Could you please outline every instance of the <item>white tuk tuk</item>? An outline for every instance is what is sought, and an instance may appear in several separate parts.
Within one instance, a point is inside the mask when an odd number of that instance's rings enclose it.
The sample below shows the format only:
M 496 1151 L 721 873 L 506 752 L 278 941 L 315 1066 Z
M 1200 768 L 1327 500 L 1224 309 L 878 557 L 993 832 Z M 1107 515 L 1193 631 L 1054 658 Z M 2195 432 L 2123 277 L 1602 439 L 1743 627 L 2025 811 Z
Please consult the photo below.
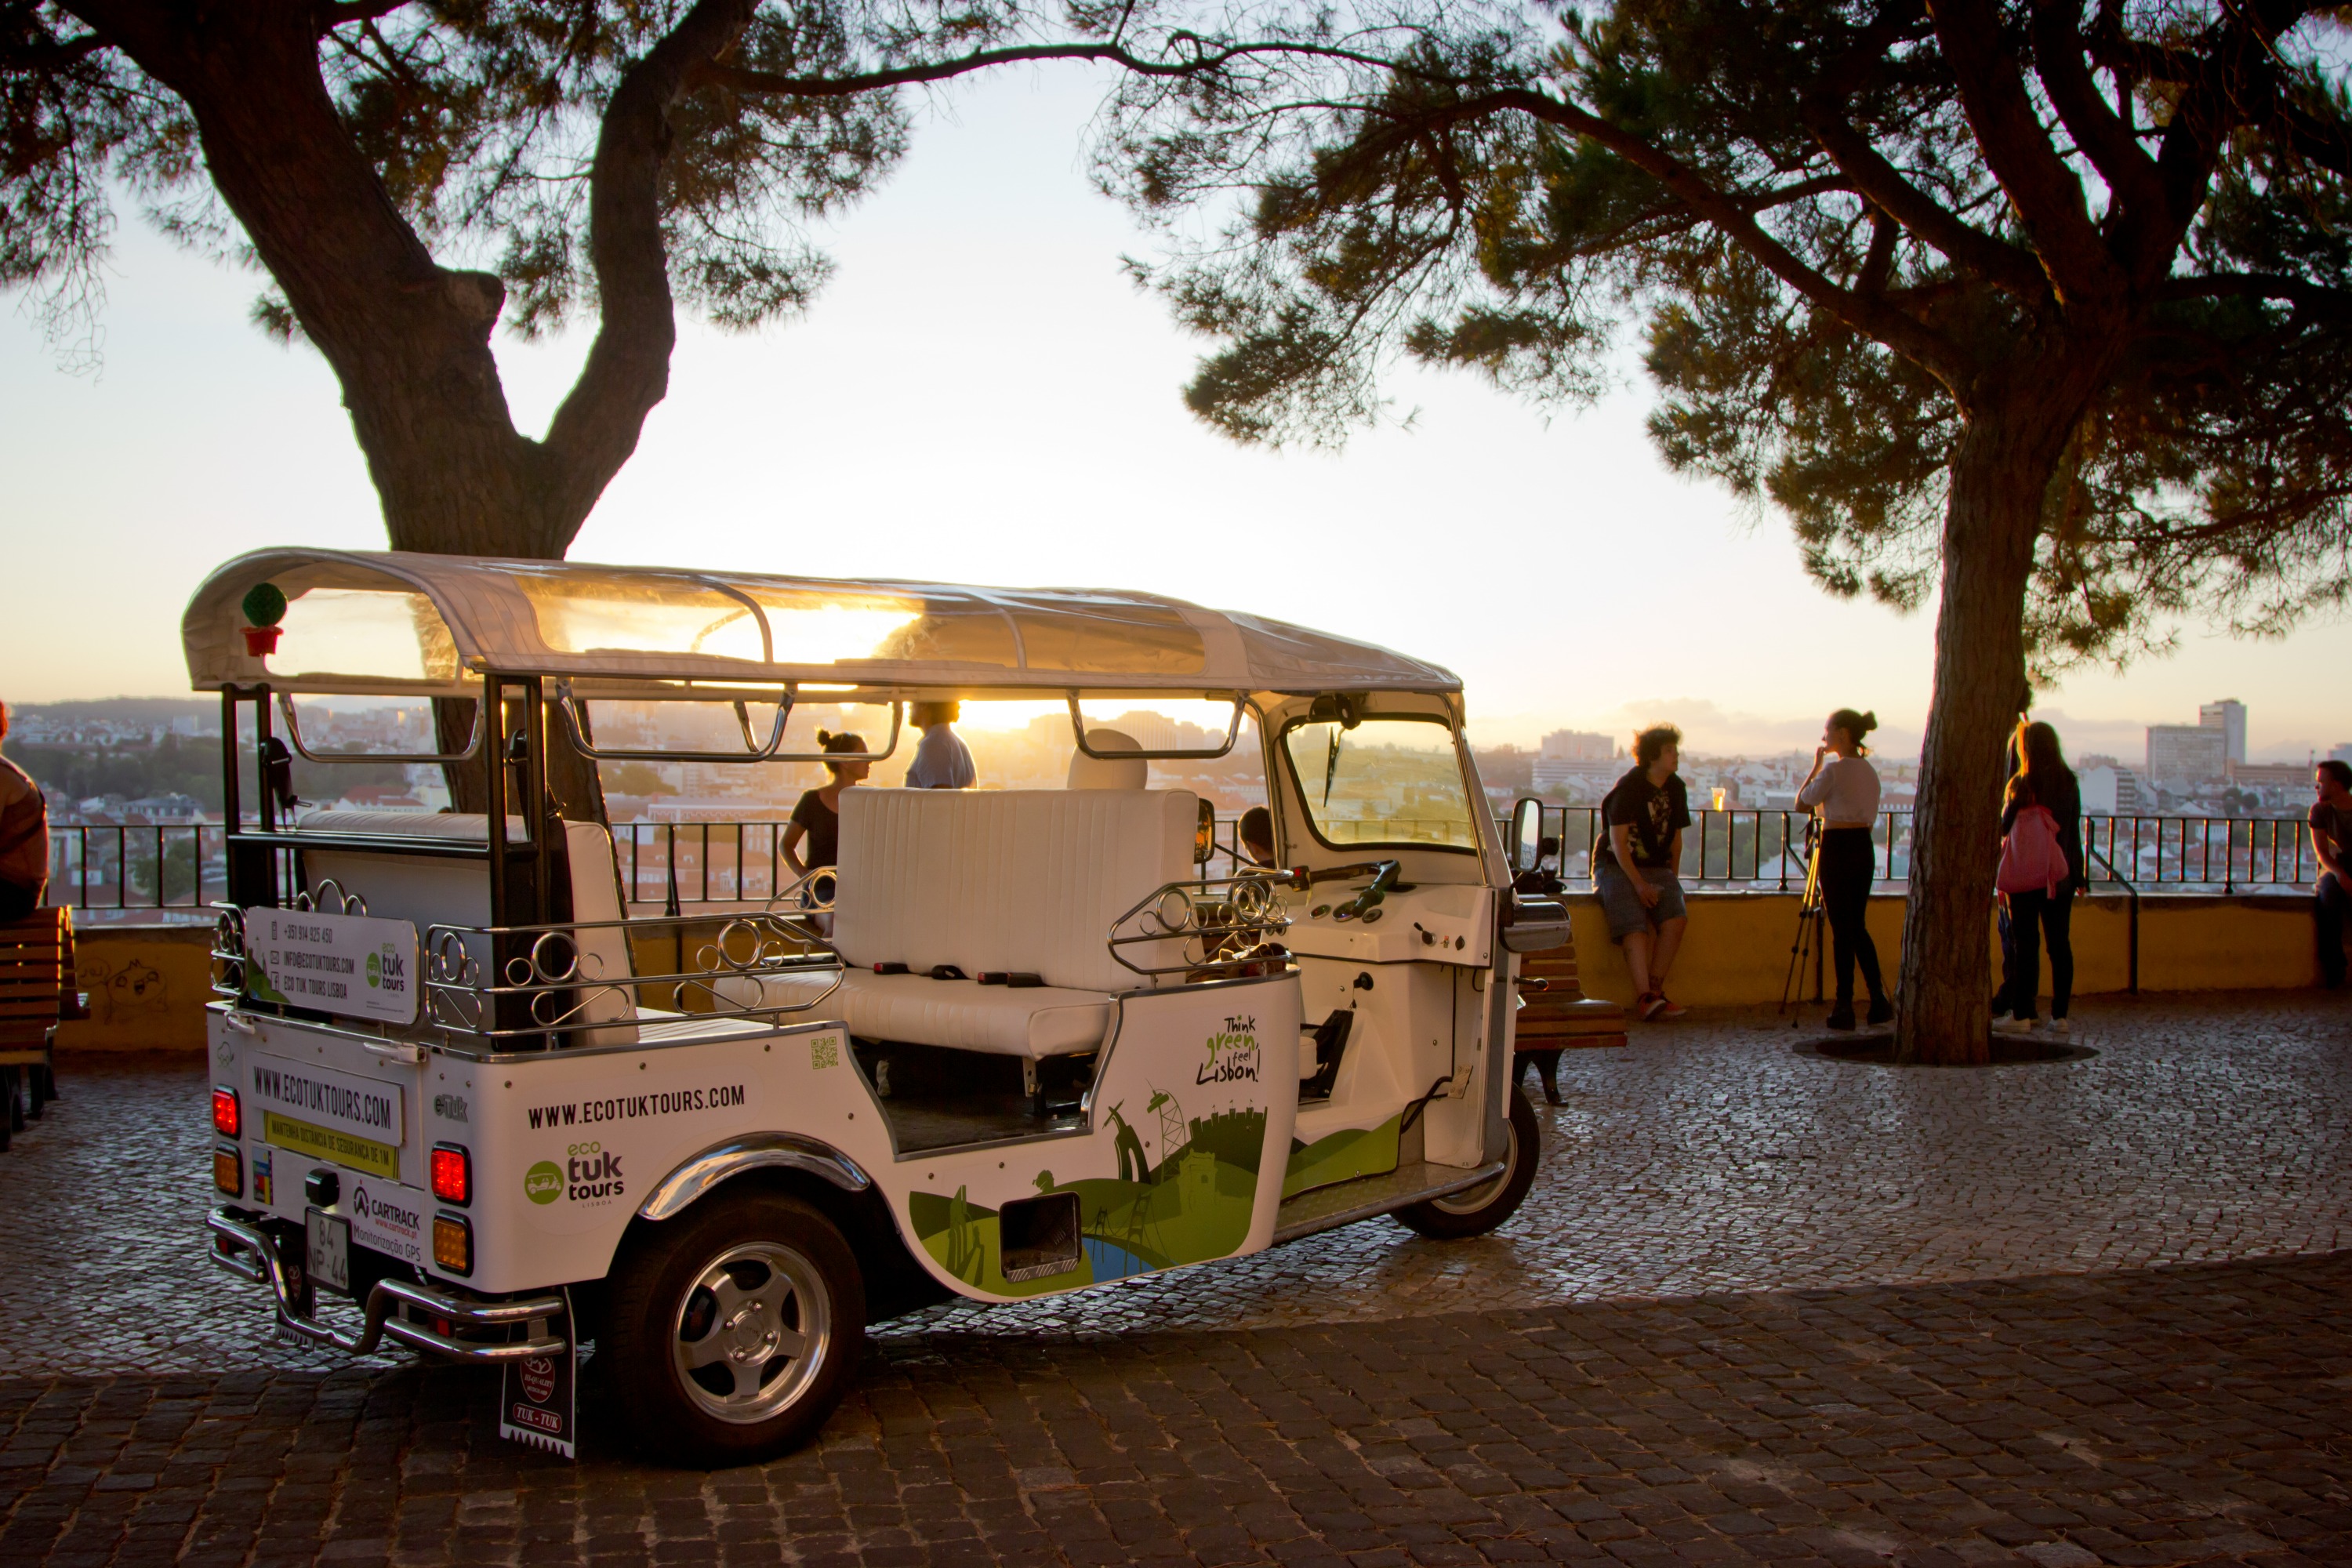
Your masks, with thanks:
M 1512 1214 L 1534 1177 L 1538 1127 L 1510 1070 L 1517 953 L 1566 941 L 1563 908 L 1518 894 L 1465 740 L 1459 680 L 1387 649 L 1139 593 L 980 588 L 389 553 L 275 549 L 229 562 L 195 593 L 183 631 L 194 686 L 221 692 L 229 849 L 209 1022 L 218 1205 L 208 1218 L 214 1259 L 269 1289 L 285 1330 L 359 1354 L 389 1342 L 504 1371 L 502 1431 L 571 1453 L 579 1349 L 590 1343 L 637 1441 L 656 1458 L 723 1465 L 776 1453 L 814 1433 L 854 1376 L 867 1323 L 953 1296 L 1003 1302 L 1230 1257 L 1378 1215 L 1440 1238 L 1483 1234 Z M 892 754 L 908 701 L 1044 700 L 1069 712 L 1069 788 L 843 791 L 835 863 L 727 914 L 633 914 L 605 827 L 555 816 L 549 758 L 761 766 L 829 759 L 784 746 L 795 704 L 870 704 Z M 447 765 L 469 812 L 305 810 L 291 798 L 292 760 L 387 762 L 303 737 L 301 696 L 435 698 L 444 740 L 397 758 Z M 1281 868 L 1213 867 L 1214 811 L 1187 790 L 1150 787 L 1149 765 L 1225 756 L 1252 721 Z M 1089 729 L 1083 703 L 1103 699 L 1213 700 L 1228 715 L 1222 745 L 1153 748 Z M 618 702 L 728 704 L 741 744 L 688 752 L 594 721 Z

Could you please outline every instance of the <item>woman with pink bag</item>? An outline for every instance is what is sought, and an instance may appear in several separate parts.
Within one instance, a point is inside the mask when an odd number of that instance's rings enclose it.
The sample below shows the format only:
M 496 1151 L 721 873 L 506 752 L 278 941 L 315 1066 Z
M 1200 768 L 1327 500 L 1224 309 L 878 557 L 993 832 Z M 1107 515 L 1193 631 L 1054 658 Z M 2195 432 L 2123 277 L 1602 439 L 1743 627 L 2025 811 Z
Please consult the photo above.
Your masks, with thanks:
M 2064 759 L 2058 736 L 2050 723 L 2021 722 L 2017 736 L 2019 772 L 2009 781 L 2001 821 L 2003 835 L 1997 889 L 2011 919 L 2002 986 L 1995 1004 L 1993 1027 L 2005 1032 L 2026 1033 L 2034 1027 L 2040 981 L 2040 947 L 2046 937 L 2051 957 L 2053 1028 L 2066 1033 L 2074 972 L 2070 928 L 2073 896 L 2084 882 L 2079 784 Z

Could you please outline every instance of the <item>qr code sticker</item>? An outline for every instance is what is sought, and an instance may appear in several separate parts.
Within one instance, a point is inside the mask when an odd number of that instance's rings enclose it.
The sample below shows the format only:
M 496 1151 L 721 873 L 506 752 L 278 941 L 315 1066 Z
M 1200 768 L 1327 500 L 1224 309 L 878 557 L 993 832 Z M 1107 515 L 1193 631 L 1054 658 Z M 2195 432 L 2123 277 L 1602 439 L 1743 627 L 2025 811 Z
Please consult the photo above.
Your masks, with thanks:
M 824 1036 L 814 1038 L 811 1044 L 813 1070 L 836 1067 L 839 1061 L 838 1037 Z

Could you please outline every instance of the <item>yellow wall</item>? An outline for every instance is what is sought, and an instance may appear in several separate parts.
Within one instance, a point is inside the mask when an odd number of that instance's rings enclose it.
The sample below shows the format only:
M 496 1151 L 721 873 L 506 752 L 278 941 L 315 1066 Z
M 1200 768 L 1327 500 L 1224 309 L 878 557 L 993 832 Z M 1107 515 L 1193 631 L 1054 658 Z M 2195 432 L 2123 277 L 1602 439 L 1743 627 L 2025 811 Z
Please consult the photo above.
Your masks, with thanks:
M 2235 897 L 2169 896 L 2142 900 L 2140 921 L 2140 988 L 2145 992 L 2314 986 L 2319 980 L 2308 899 L 2293 894 Z M 1675 1001 L 1694 1005 L 1748 1005 L 1776 1003 L 1781 997 L 1796 935 L 1797 894 L 1689 894 L 1690 924 L 1668 983 Z M 2077 899 L 2072 922 L 2076 994 L 2125 991 L 2128 983 L 2128 900 L 2119 895 Z M 1596 897 L 1585 893 L 1570 899 L 1581 984 L 1587 994 L 1630 1004 L 1633 993 Z M 1890 982 L 1899 963 L 1904 905 L 1898 897 L 1877 897 L 1870 903 L 1868 923 Z M 1835 985 L 1824 927 L 1816 943 L 1824 991 Z M 1792 994 L 1810 999 L 1815 995 L 1813 959 L 1809 955 Z M 1988 945 L 1995 975 L 1999 965 L 1997 926 L 1988 921 Z M 2042 994 L 2050 994 L 2046 952 L 2042 965 Z
M 205 1047 L 205 1005 L 210 1000 L 210 950 L 214 932 L 209 925 L 143 926 L 76 926 L 76 988 L 89 995 L 91 1018 L 60 1026 L 57 1044 L 60 1050 L 120 1051 L 163 1049 L 202 1052 Z

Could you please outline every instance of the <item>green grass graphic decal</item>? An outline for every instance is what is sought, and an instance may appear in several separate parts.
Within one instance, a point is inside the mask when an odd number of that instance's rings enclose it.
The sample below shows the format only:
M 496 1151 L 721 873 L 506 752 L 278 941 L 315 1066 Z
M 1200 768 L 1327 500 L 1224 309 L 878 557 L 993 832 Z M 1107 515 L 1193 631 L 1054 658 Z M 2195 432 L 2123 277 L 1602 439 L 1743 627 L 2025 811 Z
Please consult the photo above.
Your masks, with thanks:
M 1376 1127 L 1339 1131 L 1307 1145 L 1293 1140 L 1286 1171 L 1283 1194 L 1285 1199 L 1310 1189 L 1367 1175 L 1392 1172 L 1398 1163 L 1402 1118 L 1391 1117 Z

